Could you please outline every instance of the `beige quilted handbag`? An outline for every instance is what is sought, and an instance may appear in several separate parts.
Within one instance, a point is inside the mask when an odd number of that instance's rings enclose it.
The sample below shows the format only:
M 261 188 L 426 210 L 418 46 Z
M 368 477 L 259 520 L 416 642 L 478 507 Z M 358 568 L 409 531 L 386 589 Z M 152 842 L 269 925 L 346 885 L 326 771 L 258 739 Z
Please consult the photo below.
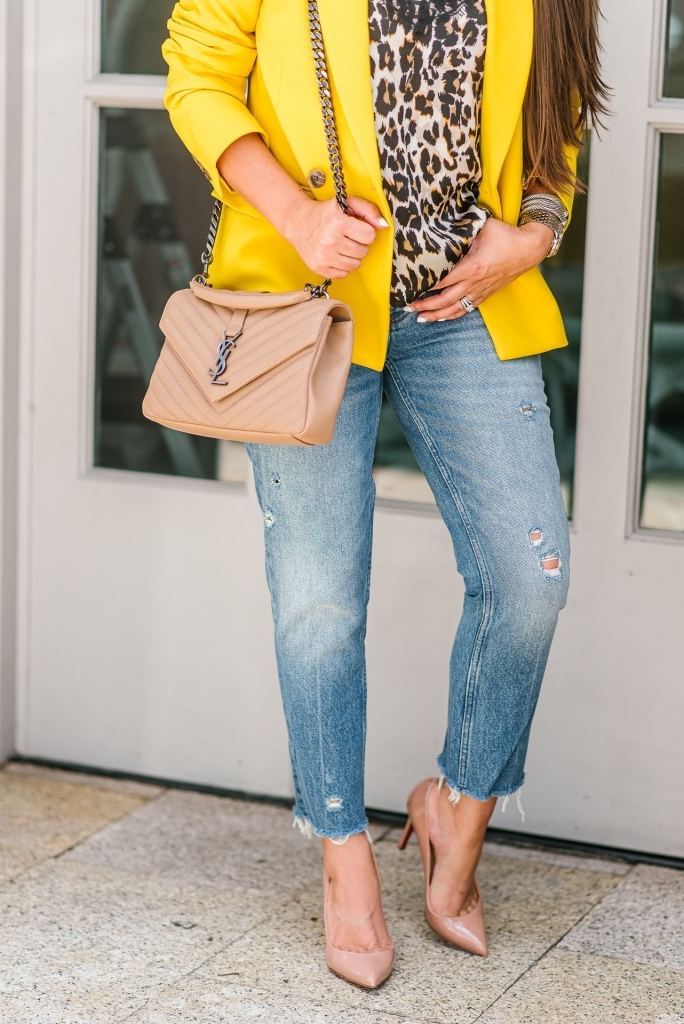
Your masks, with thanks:
M 216 200 L 207 245 L 202 257 L 203 273 L 191 281 L 189 288 L 171 295 L 159 324 L 166 338 L 143 403 L 144 416 L 164 426 L 189 433 L 218 438 L 285 445 L 318 445 L 331 441 L 351 362 L 353 343 L 353 319 L 349 307 L 327 296 L 329 281 L 291 293 L 242 292 L 214 289 L 207 280 L 223 204 Z M 335 193 L 341 209 L 347 213 L 347 200 L 318 11 L 317 0 L 308 0 L 309 27 Z

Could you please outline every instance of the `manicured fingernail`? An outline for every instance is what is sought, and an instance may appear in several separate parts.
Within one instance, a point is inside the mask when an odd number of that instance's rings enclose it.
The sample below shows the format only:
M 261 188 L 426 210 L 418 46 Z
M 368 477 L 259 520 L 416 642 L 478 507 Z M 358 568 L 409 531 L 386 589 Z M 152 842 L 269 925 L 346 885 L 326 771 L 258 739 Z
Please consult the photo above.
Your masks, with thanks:
M 380 226 L 381 227 L 385 228 L 390 227 L 388 223 L 384 218 L 380 218 L 378 222 Z
M 438 322 L 445 322 L 447 318 L 440 318 L 439 317 Z
M 426 323 L 428 322 L 426 318 L 419 316 L 418 315 L 416 323 Z

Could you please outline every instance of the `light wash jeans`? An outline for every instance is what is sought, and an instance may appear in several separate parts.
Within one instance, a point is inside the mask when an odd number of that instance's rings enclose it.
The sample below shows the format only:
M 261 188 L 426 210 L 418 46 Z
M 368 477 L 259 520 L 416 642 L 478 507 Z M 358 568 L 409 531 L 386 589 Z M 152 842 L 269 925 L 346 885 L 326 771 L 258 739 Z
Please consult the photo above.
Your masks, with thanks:
M 266 569 L 272 600 L 278 668 L 288 732 L 296 798 L 295 816 L 322 837 L 340 838 L 363 831 L 367 824 L 364 806 L 364 763 L 366 720 L 365 632 L 370 573 L 375 490 L 371 472 L 383 387 L 433 492 L 453 542 L 459 570 L 465 581 L 465 600 L 451 658 L 449 709 L 445 744 L 437 764 L 451 790 L 481 800 L 510 794 L 522 787 L 529 734 L 557 618 L 567 599 L 569 540 L 539 357 L 500 362 L 479 311 L 455 321 L 418 324 L 413 311 L 394 309 L 386 367 L 382 373 L 353 364 L 332 442 L 321 447 L 248 446 L 265 523 Z

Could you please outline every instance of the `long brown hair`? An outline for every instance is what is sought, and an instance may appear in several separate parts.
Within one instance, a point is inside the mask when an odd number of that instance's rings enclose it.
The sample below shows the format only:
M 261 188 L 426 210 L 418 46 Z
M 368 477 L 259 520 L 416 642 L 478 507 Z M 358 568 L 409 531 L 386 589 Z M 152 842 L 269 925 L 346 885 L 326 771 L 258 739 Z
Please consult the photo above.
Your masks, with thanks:
M 532 64 L 524 108 L 524 154 L 526 179 L 559 193 L 581 187 L 569 171 L 564 152 L 565 145 L 578 145 L 583 131 L 592 125 L 601 124 L 601 117 L 607 113 L 608 88 L 601 77 L 600 63 L 601 49 L 598 32 L 599 0 L 534 0 L 535 31 Z

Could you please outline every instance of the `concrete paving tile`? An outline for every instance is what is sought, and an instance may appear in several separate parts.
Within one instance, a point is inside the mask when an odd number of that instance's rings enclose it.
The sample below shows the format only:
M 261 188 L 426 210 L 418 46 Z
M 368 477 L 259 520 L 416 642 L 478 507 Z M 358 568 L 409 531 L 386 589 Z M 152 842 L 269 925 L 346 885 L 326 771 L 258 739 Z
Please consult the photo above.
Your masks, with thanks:
M 0 773 L 0 880 L 15 877 L 27 868 L 58 855 L 110 823 L 127 815 L 145 803 L 147 798 L 137 793 L 118 792 L 15 771 L 13 766 L 7 766 Z
M 383 838 L 383 841 L 391 843 L 398 844 L 403 834 L 403 829 L 399 828 L 392 828 L 387 832 Z M 414 831 L 409 838 L 409 843 L 417 845 L 418 841 Z
M 484 852 L 493 857 L 504 857 L 516 860 L 524 860 L 555 865 L 580 870 L 624 876 L 632 870 L 632 865 L 622 861 L 593 857 L 556 853 L 544 850 L 521 847 L 491 842 L 486 842 L 484 846 Z
M 152 1000 L 142 1009 L 126 1020 L 128 1024 L 222 1024 L 251 1024 L 255 1021 L 265 1024 L 413 1024 L 402 1017 L 358 1009 L 350 1011 L 342 1009 L 336 1004 L 324 1005 L 289 995 L 286 991 L 278 994 L 264 990 L 250 989 L 237 985 L 208 984 L 206 978 L 192 975 Z
M 316 879 L 321 871 L 320 843 L 317 839 L 308 840 L 292 827 L 292 813 L 288 809 L 183 791 L 167 791 L 163 796 L 96 836 L 69 854 L 70 861 L 108 867 L 141 875 L 191 879 L 229 888 L 249 888 L 286 897 Z
M 0 1020 L 13 1024 L 108 1024 L 126 1017 L 170 983 L 200 966 L 218 949 L 237 938 L 272 911 L 275 901 L 252 890 L 237 891 L 179 879 L 143 877 L 61 859 L 27 871 L 20 879 L 4 883 L 0 888 Z
M 403 854 L 386 842 L 376 846 L 383 882 L 385 909 L 397 952 L 396 970 L 386 984 L 376 992 L 365 992 L 333 976 L 325 967 L 321 888 L 318 884 L 304 891 L 272 917 L 199 969 L 198 975 L 211 984 L 221 979 L 227 984 L 276 992 L 290 991 L 293 996 L 324 1005 L 371 1010 L 426 1021 L 472 1021 L 595 904 L 614 888 L 620 878 L 611 875 L 578 871 L 558 866 L 484 856 L 479 875 L 484 897 L 491 953 L 487 960 L 468 955 L 439 940 L 423 921 L 423 881 L 418 848 L 410 847 Z
M 684 872 L 639 864 L 616 889 L 566 936 L 561 945 L 565 949 L 680 969 L 684 969 Z
M 76 785 L 85 785 L 97 789 L 104 789 L 115 792 L 135 794 L 146 799 L 151 799 L 160 795 L 167 788 L 160 786 L 85 772 L 57 769 L 25 762 L 9 762 L 2 770 L 8 774 L 25 776 L 47 780 L 66 782 Z
M 631 964 L 598 956 L 590 956 L 566 951 L 554 950 L 548 954 L 493 1005 L 480 1019 L 479 1024 L 619 1024 L 679 1024 L 684 1018 L 684 972 L 649 965 Z
M 391 830 L 387 825 L 371 822 L 368 829 L 374 843 L 384 840 L 387 835 Z

